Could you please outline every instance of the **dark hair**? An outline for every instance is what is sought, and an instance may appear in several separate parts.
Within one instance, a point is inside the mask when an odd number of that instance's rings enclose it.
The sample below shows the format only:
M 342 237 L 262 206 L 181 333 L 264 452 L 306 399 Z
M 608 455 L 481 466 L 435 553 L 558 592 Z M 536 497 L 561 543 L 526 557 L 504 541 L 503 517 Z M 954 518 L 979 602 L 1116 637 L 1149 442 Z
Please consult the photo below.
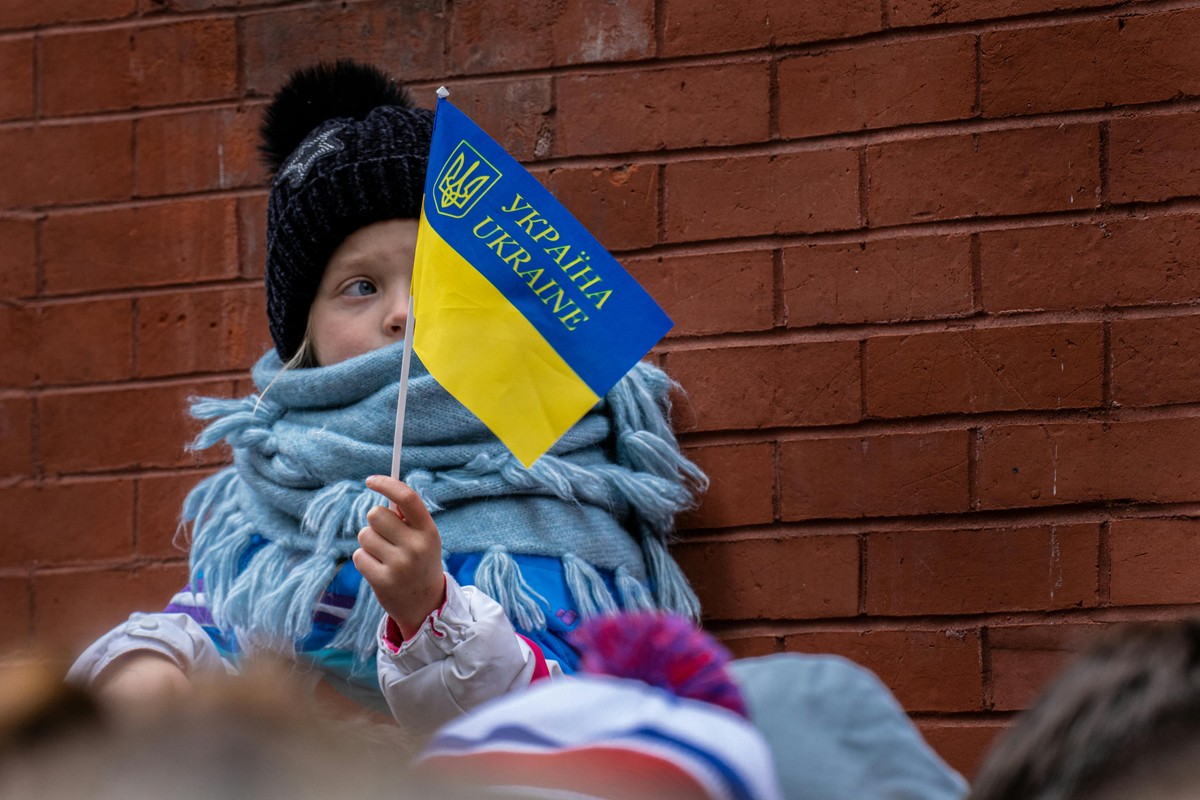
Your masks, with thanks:
M 1064 671 L 989 753 L 974 783 L 969 800 L 1081 800 L 1100 797 L 1117 783 L 1127 788 L 1125 797 L 1155 797 L 1171 782 L 1186 781 L 1193 789 L 1200 788 L 1200 767 L 1193 755 L 1200 744 L 1200 620 L 1186 620 L 1169 623 L 1125 625 L 1109 633 Z

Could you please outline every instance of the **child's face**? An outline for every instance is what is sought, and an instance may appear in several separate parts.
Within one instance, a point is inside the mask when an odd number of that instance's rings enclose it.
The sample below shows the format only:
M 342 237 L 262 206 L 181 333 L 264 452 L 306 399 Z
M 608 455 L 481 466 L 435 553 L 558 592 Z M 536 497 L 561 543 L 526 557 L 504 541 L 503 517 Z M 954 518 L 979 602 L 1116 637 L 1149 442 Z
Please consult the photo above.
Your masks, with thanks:
M 322 366 L 329 366 L 402 340 L 404 335 L 418 224 L 416 219 L 393 219 L 379 222 L 363 227 L 345 239 L 332 256 L 326 268 L 310 311 L 309 332 L 317 363 Z

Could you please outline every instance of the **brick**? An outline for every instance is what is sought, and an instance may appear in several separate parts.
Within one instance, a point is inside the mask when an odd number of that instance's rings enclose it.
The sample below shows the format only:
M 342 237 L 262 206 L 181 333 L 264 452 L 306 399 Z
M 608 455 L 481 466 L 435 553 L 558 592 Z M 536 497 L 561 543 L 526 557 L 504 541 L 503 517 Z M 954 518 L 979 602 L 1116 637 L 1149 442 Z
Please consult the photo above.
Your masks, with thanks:
M 552 79 L 548 77 L 454 82 L 453 103 L 517 159 L 526 161 L 549 156 L 552 148 L 554 103 Z
M 128 479 L 105 480 L 0 488 L 0 539 L 5 543 L 0 552 L 0 566 L 50 565 L 127 557 L 132 549 L 133 515 L 133 481 Z M 86 519 L 86 532 L 80 529 L 81 516 Z
M 688 256 L 654 256 L 626 260 L 625 267 L 665 310 L 676 324 L 669 336 L 681 336 L 768 330 L 773 326 L 773 257 L 769 251 L 744 251 Z
M 237 92 L 237 45 L 235 21 L 231 19 L 201 19 L 175 24 L 150 26 L 137 29 L 132 63 L 137 82 L 138 103 L 142 106 L 153 106 L 183 102 L 201 102 L 233 97 Z M 187 64 L 187 69 L 180 69 L 180 64 Z
M 1200 156 L 1193 145 L 1200 134 L 1200 114 L 1188 114 L 1113 120 L 1110 124 L 1110 194 L 1114 202 L 1159 201 L 1176 197 L 1200 194 Z
M 18 649 L 30 643 L 31 621 L 30 584 L 27 576 L 0 577 L 0 607 L 5 608 L 5 613 L 0 616 L 0 646 L 8 652 Z
M 228 198 L 212 200 L 193 200 L 106 210 L 51 215 L 44 223 L 42 244 L 45 291 L 48 295 L 228 279 L 238 277 L 238 238 L 235 200 Z
M 257 387 L 250 376 L 247 375 L 244 377 L 236 379 L 232 382 L 233 388 L 232 396 L 237 397 L 244 397 L 253 392 L 257 392 Z
M 0 304 L 0 387 L 11 388 L 27 388 L 35 382 L 38 374 L 37 351 L 37 312 L 32 307 Z
M 708 620 L 749 620 L 804 619 L 855 616 L 858 609 L 859 546 L 857 536 L 822 536 L 707 542 L 681 542 L 672 547 L 672 552 L 700 598 L 704 616 Z
M 975 36 L 958 36 L 945 38 L 881 44 L 807 54 L 781 60 L 778 66 L 780 133 L 785 139 L 971 117 L 975 101 Z
M 1200 292 L 1200 214 L 1111 220 L 1096 224 L 1075 224 L 979 233 L 982 306 L 991 313 L 1022 310 L 1071 310 L 1172 303 L 1191 303 Z
M 221 447 L 193 454 L 183 448 L 199 432 L 200 424 L 187 416 L 188 397 L 197 396 L 232 396 L 230 381 L 210 381 L 167 386 L 138 386 L 44 395 L 41 399 L 40 444 L 46 470 L 53 473 L 79 473 L 92 471 L 140 468 L 165 468 L 217 462 L 228 457 Z M 91 419 L 104 424 L 80 424 Z
M 168 10 L 173 11 L 190 12 L 221 8 L 240 7 L 257 4 L 257 0 L 150 0 L 154 4 L 163 5 Z
M 35 4 L 24 0 L 0 0 L 0 29 L 10 29 L 45 26 L 50 24 L 91 20 L 114 19 L 129 16 L 136 10 L 137 0 L 88 0 L 84 3 L 77 0 L 41 0 Z
M 1112 0 L 888 0 L 889 23 L 893 27 L 898 27 L 933 24 L 944 24 L 1018 16 L 1043 12 L 1068 10 L 1110 5 Z
M 1197 567 L 1200 561 L 1191 556 L 1200 555 L 1200 521 L 1192 519 L 1130 519 L 1112 521 L 1109 538 L 1111 571 L 1110 589 L 1112 603 L 1119 606 L 1186 604 L 1195 603 L 1194 585 L 1198 577 Z
M 183 503 L 186 496 L 208 473 L 187 472 L 182 474 L 150 474 L 138 478 L 135 525 L 136 536 L 135 549 L 138 556 L 158 558 L 179 558 L 185 556 L 187 549 L 187 533 L 180 531 L 178 539 L 176 534 L 181 518 Z
M 866 611 L 869 615 L 912 616 L 936 614 L 978 614 L 1002 611 L 1049 610 L 1094 606 L 1097 601 L 1098 525 L 1082 524 L 1007 529 L 910 531 L 868 534 L 867 559 Z
M 131 374 L 132 342 L 132 305 L 129 299 L 91 300 L 46 305 L 38 309 L 37 336 L 33 346 L 40 381 L 48 385 L 113 381 L 128 378 Z
M 1191 502 L 1197 498 L 1195 477 L 1200 469 L 1200 418 L 1182 418 L 1132 422 L 1094 422 L 1045 425 L 1022 425 L 985 427 L 978 448 L 979 504 L 984 508 L 1026 507 L 1068 503 L 1128 501 L 1161 502 Z
M 752 636 L 754 637 L 721 638 L 721 644 L 727 648 L 733 657 L 739 659 L 760 657 L 774 654 L 777 650 L 778 641 L 775 637 L 763 636 Z
M 263 288 L 259 284 L 247 287 L 148 295 L 138 300 L 137 373 L 141 378 L 199 372 L 225 372 L 250 368 L 270 345 L 271 339 L 267 329 Z
M 781 155 L 697 160 L 667 164 L 666 173 L 665 237 L 669 241 L 700 240 L 786 233 L 810 233 L 858 227 L 858 160 L 855 153 L 846 149 Z
M 140 196 L 188 193 L 259 185 L 266 181 L 266 172 L 259 161 L 257 152 L 259 115 L 257 108 L 229 108 L 154 115 L 138 119 L 135 131 L 137 147 L 135 191 Z
M 966 329 L 908 335 L 874 337 L 867 340 L 867 412 L 869 416 L 906 417 L 951 413 L 977 413 L 1006 410 L 1060 409 L 1098 406 L 1103 402 L 1104 336 L 1102 322 L 979 329 Z
M 998 739 L 1009 727 L 1001 720 L 961 721 L 950 718 L 934 717 L 916 720 L 918 729 L 927 742 L 949 766 L 957 771 L 969 781 L 975 776 L 986 755 Z
M 448 73 L 443 54 L 445 21 L 442 0 L 415 0 L 398 5 L 391 2 L 365 2 L 349 5 L 333 4 L 248 14 L 241 19 L 241 66 L 247 93 L 268 97 L 283 85 L 291 71 L 322 60 L 331 61 L 353 54 L 355 59 L 367 63 L 386 65 L 390 74 L 403 77 L 405 82 L 438 78 Z
M 16 397 L 12 398 L 0 398 L 0 479 L 18 476 L 29 476 L 33 474 L 33 402 L 27 398 Z
M 716 349 L 676 351 L 668 355 L 668 366 L 672 375 L 688 392 L 696 430 L 754 429 L 858 422 L 861 415 L 859 345 L 857 341 L 830 342 L 740 347 L 725 346 Z
M 1003 626 L 988 628 L 988 642 L 991 664 L 991 684 L 993 707 L 998 710 L 1023 710 L 1030 707 L 1045 688 L 1082 649 L 1106 627 L 1102 624 L 1065 624 L 1060 622 L 1052 624 Z
M 889 239 L 837 245 L 803 245 L 782 250 L 783 270 L 782 295 L 788 327 L 911 320 L 959 316 L 972 313 L 972 283 L 970 241 L 965 235 Z
M 1191 10 L 988 32 L 981 34 L 981 95 L 983 114 L 997 117 L 1158 101 L 1200 93 L 1200 52 L 1192 45 L 1200 35 L 1200 12 Z
M 658 239 L 658 211 L 659 171 L 655 165 L 633 164 L 615 168 L 561 168 L 537 174 L 548 190 L 609 250 L 618 251 L 653 246 Z
M 973 630 L 958 631 L 868 630 L 864 631 L 832 631 L 799 633 L 785 637 L 785 646 L 788 652 L 827 653 L 841 655 L 875 672 L 907 711 L 958 711 L 977 710 L 982 707 L 982 686 L 979 633 Z
M 1144 406 L 1194 402 L 1200 394 L 1200 377 L 1195 374 L 1194 365 L 1200 361 L 1200 314 L 1180 317 L 1117 320 L 1112 323 L 1112 396 L 1115 403 L 1125 406 Z
M 62 572 L 38 575 L 35 580 L 33 614 L 33 626 L 40 646 L 78 652 L 112 627 L 122 622 L 134 611 L 157 611 L 163 608 L 177 590 L 187 582 L 186 564 L 148 566 L 140 568 Z
M 784 520 L 907 515 L 964 512 L 968 507 L 967 431 L 938 431 L 926 433 L 843 437 L 786 441 L 781 444 L 781 515 Z
M 557 112 L 554 148 L 557 155 L 571 155 L 718 146 L 763 141 L 769 137 L 769 63 L 761 62 L 645 70 L 558 78 L 556 85 Z
M 655 48 L 654 23 L 654 4 L 652 0 L 605 0 L 579 4 L 540 0 L 525 2 L 518 0 L 494 0 L 488 3 L 468 3 L 452 6 L 448 40 L 448 60 L 459 70 L 469 73 L 526 69 L 568 64 L 625 61 L 653 57 Z
M 36 222 L 31 219 L 9 218 L 0 218 L 0 299 L 14 299 L 34 295 L 37 290 L 36 242 Z
M 239 258 L 241 266 L 241 276 L 249 278 L 262 278 L 265 272 L 266 252 L 266 217 L 267 197 L 264 193 L 238 199 Z
M 1096 207 L 1100 202 L 1099 133 L 1095 125 L 1062 125 L 1050 127 L 1006 130 L 897 141 L 867 147 L 868 215 L 872 226 L 888 225 L 967 217 L 1022 214 Z
M 712 0 L 705 2 L 690 0 L 669 0 L 664 5 L 664 33 L 663 56 L 697 55 L 851 37 L 878 30 L 881 22 L 879 4 L 874 0 L 848 0 L 838 3 L 798 3 L 787 0 Z
M 750 443 L 748 444 L 716 445 L 687 448 L 686 453 L 710 478 L 710 486 L 697 509 L 681 516 L 678 522 L 679 529 L 716 528 L 771 523 L 774 518 L 775 461 L 773 443 Z
M 40 45 L 40 70 L 43 114 L 53 116 L 129 108 L 137 104 L 137 93 L 131 58 L 134 33 L 128 28 L 96 29 L 43 36 Z
M 34 111 L 34 41 L 33 37 L 0 40 L 0 120 L 18 119 L 32 116 Z
M 0 152 L 6 153 L 6 177 L 0 184 L 0 208 L 24 208 L 129 198 L 131 188 L 131 123 L 124 120 L 42 125 L 37 128 L 18 128 L 0 129 Z

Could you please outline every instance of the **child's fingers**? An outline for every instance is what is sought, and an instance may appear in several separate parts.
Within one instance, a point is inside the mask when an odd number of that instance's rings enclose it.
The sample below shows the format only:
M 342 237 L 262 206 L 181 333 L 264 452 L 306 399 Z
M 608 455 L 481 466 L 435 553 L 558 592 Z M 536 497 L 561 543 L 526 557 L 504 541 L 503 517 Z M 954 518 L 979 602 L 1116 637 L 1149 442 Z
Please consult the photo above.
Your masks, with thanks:
M 381 539 L 397 547 L 406 546 L 414 536 L 420 536 L 410 526 L 393 511 L 383 506 L 376 506 L 369 510 L 366 517 L 366 523 Z
M 355 567 L 367 582 L 373 587 L 381 585 L 385 574 L 385 568 L 382 563 L 363 548 L 360 547 L 353 552 L 351 559 Z
M 395 504 L 397 513 L 414 529 L 428 531 L 435 528 L 431 515 L 415 491 L 399 480 L 386 476 L 371 476 L 366 480 L 367 487 L 378 492 Z
M 389 555 L 396 550 L 395 543 L 391 542 L 384 534 L 372 527 L 364 527 L 359 533 L 357 538 L 361 549 L 377 561 L 385 564 L 389 559 Z

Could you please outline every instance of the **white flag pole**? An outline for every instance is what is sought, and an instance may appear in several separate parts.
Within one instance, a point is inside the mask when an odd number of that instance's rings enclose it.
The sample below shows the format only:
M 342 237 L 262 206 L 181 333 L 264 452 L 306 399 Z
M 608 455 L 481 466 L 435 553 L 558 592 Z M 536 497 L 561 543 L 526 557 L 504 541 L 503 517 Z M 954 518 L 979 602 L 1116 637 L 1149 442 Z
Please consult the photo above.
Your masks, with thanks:
M 407 393 L 413 345 L 414 320 L 413 299 L 410 293 L 405 331 L 405 341 L 402 360 L 394 438 L 394 445 L 391 469 L 391 478 L 400 479 L 400 465 L 403 441 L 403 433 L 406 409 Z M 391 508 L 395 508 L 394 503 L 389 503 Z
M 403 433 L 406 411 L 407 393 L 413 345 L 415 316 L 413 306 L 413 298 L 410 292 L 405 332 L 405 339 L 398 396 L 391 473 L 392 478 L 399 480 L 403 440 Z M 448 97 L 449 91 L 443 86 L 436 91 L 439 98 Z M 389 500 L 389 508 L 396 510 L 395 503 Z

